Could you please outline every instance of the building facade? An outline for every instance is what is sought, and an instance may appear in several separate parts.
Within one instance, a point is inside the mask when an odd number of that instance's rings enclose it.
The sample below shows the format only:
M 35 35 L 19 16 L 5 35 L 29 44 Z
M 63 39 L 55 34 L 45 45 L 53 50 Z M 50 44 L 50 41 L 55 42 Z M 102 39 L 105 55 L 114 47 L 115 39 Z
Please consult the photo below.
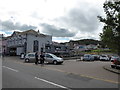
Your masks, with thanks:
M 2 46 L 2 40 L 3 34 L 0 34 L 0 57 L 2 54 L 3 49 Z
M 36 30 L 26 30 L 28 31 L 20 32 L 14 31 L 12 35 L 8 37 L 7 42 L 7 48 L 10 55 L 21 55 L 21 53 L 35 52 L 38 51 L 38 52 L 45 51 L 45 44 L 52 43 L 52 36 L 48 35 L 45 35 L 35 31 Z

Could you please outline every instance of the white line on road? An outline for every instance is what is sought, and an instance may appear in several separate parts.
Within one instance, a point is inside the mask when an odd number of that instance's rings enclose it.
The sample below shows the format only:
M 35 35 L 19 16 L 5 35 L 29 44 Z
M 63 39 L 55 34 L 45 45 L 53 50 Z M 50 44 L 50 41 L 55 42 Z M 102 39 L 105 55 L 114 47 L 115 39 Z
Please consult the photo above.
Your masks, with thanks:
M 62 88 L 69 90 L 72 90 L 64 86 L 51 82 L 44 79 L 43 79 L 36 77 L 34 78 L 45 82 L 59 87 Z
M 18 70 L 13 69 L 5 66 L 1 66 L 3 67 L 13 71 L 18 72 Z

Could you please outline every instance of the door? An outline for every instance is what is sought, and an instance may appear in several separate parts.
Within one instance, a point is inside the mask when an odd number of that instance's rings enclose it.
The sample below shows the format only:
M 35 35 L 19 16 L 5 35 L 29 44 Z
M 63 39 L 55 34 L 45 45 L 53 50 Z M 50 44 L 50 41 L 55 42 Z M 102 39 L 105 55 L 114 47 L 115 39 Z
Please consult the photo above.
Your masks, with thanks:
M 35 54 L 30 54 L 28 55 L 29 59 L 29 60 L 34 61 L 35 59 Z
M 47 54 L 45 54 L 45 61 L 49 63 L 52 63 L 53 61 L 53 57 L 51 55 Z

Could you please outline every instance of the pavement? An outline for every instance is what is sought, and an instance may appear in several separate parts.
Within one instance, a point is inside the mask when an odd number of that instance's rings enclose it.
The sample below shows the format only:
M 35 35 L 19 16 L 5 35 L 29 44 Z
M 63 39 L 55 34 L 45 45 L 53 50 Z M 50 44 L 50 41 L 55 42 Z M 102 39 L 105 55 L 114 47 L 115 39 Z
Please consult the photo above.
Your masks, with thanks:
M 104 69 L 111 72 L 118 74 L 120 74 L 120 70 L 113 68 L 110 67 L 112 66 L 107 65 L 102 67 L 104 68 Z
M 110 65 L 107 65 L 103 66 L 103 68 L 104 69 L 111 72 L 118 74 L 120 74 L 120 70 L 119 69 L 111 68 L 111 66 Z M 78 61 L 82 61 L 79 59 L 75 60 Z
M 120 69 L 111 68 L 111 66 L 109 65 L 105 65 L 104 67 L 103 65 L 103 69 L 104 69 L 111 72 L 118 74 L 120 74 Z M 82 61 L 80 59 L 76 59 L 76 61 Z

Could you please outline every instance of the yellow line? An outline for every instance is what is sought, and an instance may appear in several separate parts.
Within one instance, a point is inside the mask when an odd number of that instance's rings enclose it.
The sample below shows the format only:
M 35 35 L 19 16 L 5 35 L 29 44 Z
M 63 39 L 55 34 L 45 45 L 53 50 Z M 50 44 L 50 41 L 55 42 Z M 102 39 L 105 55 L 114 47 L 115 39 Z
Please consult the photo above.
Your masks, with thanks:
M 105 81 L 107 82 L 119 84 L 120 82 L 118 82 L 110 80 L 98 78 L 90 76 L 82 75 L 79 76 L 86 77 L 98 80 Z
M 73 74 L 78 75 L 84 77 L 90 78 L 103 81 L 117 84 L 120 84 L 120 82 L 113 81 L 111 80 L 103 79 L 91 76 L 84 75 L 75 73 L 72 73 Z M 69 72 L 62 70 L 48 67 L 43 67 L 45 66 L 41 67 L 49 70 L 53 70 L 66 73 L 68 74 L 72 74 L 70 73 L 72 72 Z M 32 66 L 34 64 L 30 64 L 21 62 L 17 62 L 17 63 L 24 64 Z M 36 64 L 36 66 L 37 66 L 37 65 Z M 39 65 L 38 64 L 38 66 L 39 66 Z
M 77 75 L 84 77 L 90 78 L 103 81 L 112 83 L 119 84 L 120 84 L 120 82 L 113 81 L 111 80 L 103 79 L 95 77 L 84 75 L 75 73 L 67 72 L 62 70 L 51 68 L 43 67 L 50 70 L 55 70 L 61 72 L 62 72 L 66 73 L 71 74 L 69 73 Z

